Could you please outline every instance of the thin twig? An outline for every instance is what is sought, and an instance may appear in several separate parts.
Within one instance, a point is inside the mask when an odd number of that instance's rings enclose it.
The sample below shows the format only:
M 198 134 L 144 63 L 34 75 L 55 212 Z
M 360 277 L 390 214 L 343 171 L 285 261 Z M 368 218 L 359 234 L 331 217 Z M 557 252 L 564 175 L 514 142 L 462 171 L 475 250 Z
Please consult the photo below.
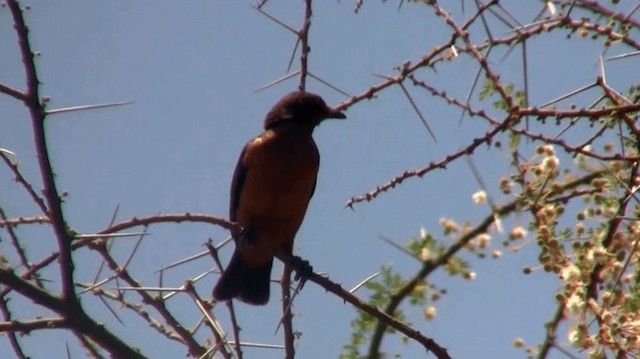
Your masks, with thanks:
M 285 263 L 283 270 L 281 281 L 282 307 L 282 316 L 281 321 L 283 325 L 283 330 L 285 349 L 285 359 L 293 359 L 295 356 L 295 339 L 293 329 L 293 317 L 291 309 L 292 307 L 292 301 L 290 288 L 291 282 L 291 276 L 292 270 L 291 265 Z
M 18 164 L 11 161 L 8 157 L 5 151 L 0 151 L 0 156 L 14 174 L 17 182 L 22 184 L 23 188 L 28 192 L 31 197 L 33 201 L 39 208 L 43 214 L 47 215 L 48 211 L 47 207 L 43 199 L 36 192 L 33 187 L 22 174 L 18 168 Z
M 39 328 L 33 328 L 33 327 L 28 330 L 24 330 L 16 329 L 15 326 L 20 327 L 23 329 L 30 326 L 24 322 L 12 320 L 12 316 L 7 304 L 7 299 L 3 297 L 0 300 L 0 311 L 3 316 L 4 322 L 0 323 L 0 332 L 7 333 L 8 338 L 11 346 L 17 358 L 21 359 L 25 359 L 29 358 L 25 354 L 21 345 L 18 340 L 15 333 L 22 331 L 28 333 Z M 2 327 L 6 325 L 11 327 Z M 20 322 L 23 326 L 19 325 Z
M 300 82 L 298 87 L 300 91 L 305 91 L 306 87 L 306 79 L 308 72 L 308 58 L 310 50 L 311 50 L 308 41 L 309 30 L 311 25 L 312 9 L 312 0 L 305 0 L 305 12 L 304 23 L 302 29 L 298 33 L 301 45 L 301 50 L 300 61 L 301 65 L 300 70 Z

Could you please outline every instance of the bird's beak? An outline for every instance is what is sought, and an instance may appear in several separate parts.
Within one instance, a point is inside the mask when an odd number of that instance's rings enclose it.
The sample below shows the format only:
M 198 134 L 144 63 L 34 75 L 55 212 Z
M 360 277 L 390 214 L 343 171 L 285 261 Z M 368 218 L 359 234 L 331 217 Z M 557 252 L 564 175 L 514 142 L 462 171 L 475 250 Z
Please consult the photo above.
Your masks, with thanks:
M 329 110 L 325 118 L 342 119 L 346 119 L 346 115 L 342 112 L 338 110 L 331 108 L 329 108 Z

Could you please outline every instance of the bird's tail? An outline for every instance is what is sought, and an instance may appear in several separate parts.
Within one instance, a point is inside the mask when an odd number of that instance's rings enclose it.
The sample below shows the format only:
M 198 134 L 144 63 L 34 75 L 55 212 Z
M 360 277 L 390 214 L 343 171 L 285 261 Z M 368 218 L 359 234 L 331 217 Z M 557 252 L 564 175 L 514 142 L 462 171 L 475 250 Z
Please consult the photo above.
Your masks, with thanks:
M 268 302 L 270 293 L 270 276 L 273 260 L 270 260 L 268 263 L 253 267 L 248 264 L 242 257 L 240 252 L 236 250 L 233 255 L 228 266 L 221 276 L 213 292 L 213 297 L 218 300 L 228 300 L 236 297 L 240 300 L 247 303 L 257 305 L 263 305 Z

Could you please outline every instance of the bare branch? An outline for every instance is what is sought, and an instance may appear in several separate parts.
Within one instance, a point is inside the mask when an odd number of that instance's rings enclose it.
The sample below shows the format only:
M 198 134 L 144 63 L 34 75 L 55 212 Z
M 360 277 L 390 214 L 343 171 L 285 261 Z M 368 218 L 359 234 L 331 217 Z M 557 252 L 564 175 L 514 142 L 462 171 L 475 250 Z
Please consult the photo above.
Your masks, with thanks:
M 56 187 L 53 171 L 48 152 L 47 139 L 44 129 L 45 113 L 44 106 L 40 104 L 40 97 L 38 87 L 40 83 L 38 78 L 34 60 L 34 55 L 29 43 L 28 32 L 19 3 L 15 0 L 5 0 L 8 6 L 12 16 L 24 67 L 27 87 L 25 104 L 28 108 L 30 113 L 36 150 L 44 188 L 43 192 L 49 209 L 48 214 L 51 220 L 56 236 L 60 253 L 60 269 L 63 298 L 80 311 L 82 311 L 74 290 L 73 272 L 74 268 L 71 252 L 72 237 L 67 233 L 66 223 L 63 215 L 61 198 Z

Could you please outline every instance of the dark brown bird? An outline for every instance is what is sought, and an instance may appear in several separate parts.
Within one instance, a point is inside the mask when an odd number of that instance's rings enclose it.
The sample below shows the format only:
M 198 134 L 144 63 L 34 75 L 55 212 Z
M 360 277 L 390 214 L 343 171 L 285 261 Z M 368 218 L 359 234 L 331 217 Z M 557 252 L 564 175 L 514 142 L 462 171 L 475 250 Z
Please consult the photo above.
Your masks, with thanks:
M 275 254 L 291 255 L 294 238 L 303 220 L 309 202 L 314 193 L 320 157 L 312 135 L 314 128 L 327 118 L 347 118 L 343 113 L 328 106 L 320 96 L 301 91 L 288 94 L 272 107 L 264 121 L 264 132 L 246 144 L 240 155 L 231 185 L 230 208 L 230 219 L 244 229 L 238 233 L 232 233 L 236 246 L 230 262 L 213 291 L 214 298 L 218 300 L 238 299 L 249 304 L 260 305 L 265 304 L 269 301 L 270 274 Z

